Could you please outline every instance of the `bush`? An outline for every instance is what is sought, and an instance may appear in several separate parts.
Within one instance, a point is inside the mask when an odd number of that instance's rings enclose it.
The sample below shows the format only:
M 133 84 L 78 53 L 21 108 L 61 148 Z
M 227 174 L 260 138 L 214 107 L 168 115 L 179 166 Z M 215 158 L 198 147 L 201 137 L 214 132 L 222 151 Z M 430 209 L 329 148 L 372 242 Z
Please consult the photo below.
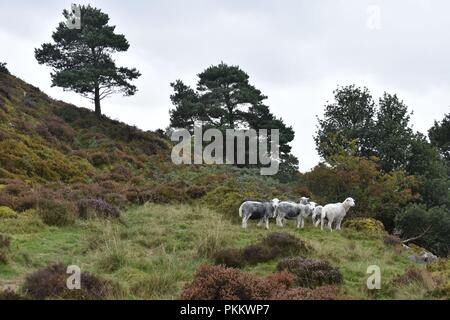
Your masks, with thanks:
M 293 288 L 295 281 L 295 276 L 287 272 L 282 272 L 271 274 L 264 278 L 259 277 L 250 273 L 239 271 L 241 270 L 227 268 L 222 266 L 215 266 L 203 265 L 199 269 L 194 277 L 193 282 L 185 287 L 181 295 L 181 299 L 186 300 L 334 300 L 338 299 L 338 289 L 333 286 L 320 287 L 315 289 L 305 288 Z
M 85 219 L 94 217 L 105 218 L 120 218 L 120 211 L 116 208 L 105 201 L 100 199 L 85 199 L 78 202 L 78 212 L 80 218 Z
M 398 237 L 394 235 L 386 234 L 383 239 L 384 244 L 391 246 L 399 246 L 403 244 L 401 239 Z
M 0 234 L 0 250 L 6 250 L 10 248 L 11 240 L 11 238 L 7 236 Z
M 295 288 L 285 291 L 281 291 L 277 292 L 273 297 L 272 295 L 272 300 L 339 300 L 338 294 L 339 290 L 336 286 L 324 286 L 313 289 L 307 288 Z
M 240 268 L 246 265 L 254 265 L 265 262 L 281 257 L 287 257 L 300 254 L 308 254 L 312 249 L 308 244 L 292 235 L 285 233 L 272 233 L 265 238 L 258 244 L 248 246 L 242 249 L 226 249 L 218 251 L 214 256 L 216 264 L 229 267 Z
M 24 300 L 24 297 L 11 290 L 7 289 L 8 290 L 0 291 L 0 301 L 9 301 L 20 300 Z
M 6 66 L 6 63 L 4 63 L 0 62 L 0 73 L 4 73 L 9 75 L 10 73 Z
M 377 220 L 370 218 L 356 218 L 344 222 L 343 227 L 344 228 L 352 229 L 358 231 L 363 232 L 367 234 L 380 235 L 385 233 L 385 229 L 383 223 Z
M 84 272 L 81 275 L 81 290 L 69 290 L 67 287 L 67 280 L 68 276 L 67 271 L 67 266 L 60 264 L 55 264 L 42 269 L 28 275 L 23 286 L 23 289 L 26 295 L 32 299 L 44 300 L 45 299 L 59 299 L 82 300 L 98 300 L 105 299 L 112 294 L 112 284 L 101 279 L 91 274 Z
M 292 285 L 292 276 L 285 273 L 273 275 L 266 278 L 261 278 L 249 273 L 235 269 L 218 266 L 203 265 L 199 269 L 194 277 L 193 282 L 185 287 L 181 295 L 181 300 L 264 300 L 271 299 L 272 295 L 278 292 L 287 290 Z
M 0 206 L 0 219 L 3 218 L 17 218 L 17 214 L 14 210 L 9 208 L 9 207 L 4 206 Z
M 46 200 L 41 200 L 38 206 L 38 213 L 44 223 L 50 226 L 56 226 L 61 227 L 71 225 L 75 222 L 76 218 L 76 211 L 74 206 L 72 203 L 62 200 L 53 199 L 53 200 L 48 199 Z
M 92 154 L 89 159 L 91 164 L 95 166 L 96 167 L 101 167 L 101 166 L 110 164 L 110 159 L 107 153 L 98 152 L 93 154 Z
M 409 285 L 416 282 L 421 284 L 425 286 L 429 290 L 435 288 L 435 282 L 433 278 L 431 273 L 425 269 L 410 268 L 403 274 L 396 277 L 391 280 L 390 285 L 394 287 Z
M 402 238 L 410 238 L 418 236 L 424 233 L 424 231 L 429 230 L 420 238 L 413 242 L 442 257 L 447 257 L 450 252 L 449 242 L 450 244 L 450 211 L 445 207 L 440 207 L 432 208 L 428 210 L 424 207 L 419 205 L 414 205 L 409 207 L 399 214 L 396 219 L 396 228 L 400 231 Z
M 318 261 L 301 258 L 288 258 L 290 259 L 285 259 L 278 264 L 277 269 L 279 271 L 286 271 L 292 273 L 296 278 L 296 285 L 301 287 L 314 288 L 326 285 L 338 285 L 343 283 L 343 278 L 339 269 L 331 266 L 327 261 Z

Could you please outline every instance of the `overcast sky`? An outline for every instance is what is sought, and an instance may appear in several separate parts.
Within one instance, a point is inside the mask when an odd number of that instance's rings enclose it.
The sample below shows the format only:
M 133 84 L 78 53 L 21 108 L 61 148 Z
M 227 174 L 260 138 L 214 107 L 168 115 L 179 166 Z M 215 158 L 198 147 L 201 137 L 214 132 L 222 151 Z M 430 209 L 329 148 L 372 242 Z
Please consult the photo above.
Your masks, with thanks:
M 118 96 L 103 101 L 103 112 L 107 115 L 146 130 L 165 129 L 169 124 L 171 83 L 178 78 L 195 87 L 196 75 L 211 65 L 223 62 L 239 66 L 249 74 L 251 83 L 269 97 L 268 102 L 274 114 L 284 119 L 296 132 L 293 151 L 300 160 L 300 169 L 306 171 L 313 167 L 319 160 L 312 137 L 316 129 L 316 115 L 322 115 L 325 103 L 332 98 L 332 92 L 339 85 L 355 84 L 368 87 L 377 100 L 384 91 L 398 94 L 414 113 L 412 120 L 415 129 L 424 133 L 438 120 L 450 111 L 450 2 L 446 0 L 398 0 L 394 1 L 336 0 L 295 1 L 227 0 L 220 1 L 204 0 L 125 1 L 113 0 L 79 1 L 80 5 L 89 3 L 109 14 L 113 25 L 117 25 L 117 31 L 126 35 L 131 45 L 130 51 L 117 56 L 117 61 L 121 64 L 139 69 L 143 75 L 136 83 L 140 91 L 133 97 L 125 98 Z M 74 94 L 50 87 L 50 68 L 37 64 L 33 50 L 51 39 L 51 34 L 62 19 L 61 10 L 70 7 L 70 1 L 42 1 L 0 1 L 0 61 L 7 62 L 11 73 L 40 88 L 51 96 L 80 106 L 92 108 L 90 102 Z

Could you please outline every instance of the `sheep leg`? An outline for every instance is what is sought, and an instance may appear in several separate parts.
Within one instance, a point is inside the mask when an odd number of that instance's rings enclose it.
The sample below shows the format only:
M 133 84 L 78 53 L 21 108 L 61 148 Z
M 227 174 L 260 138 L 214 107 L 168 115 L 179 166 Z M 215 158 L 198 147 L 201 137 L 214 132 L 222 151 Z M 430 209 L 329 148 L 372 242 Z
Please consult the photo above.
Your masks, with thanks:
M 302 216 L 301 221 L 301 228 L 304 229 L 305 224 L 305 220 Z
M 250 216 L 244 216 L 242 222 L 242 228 L 247 229 L 248 225 L 248 221 L 250 218 Z
M 340 219 L 337 221 L 337 225 L 336 230 L 341 230 L 341 227 L 342 219 Z
M 283 227 L 283 218 L 280 216 L 278 216 L 276 220 L 277 221 L 277 225 L 280 227 Z
M 266 217 L 265 219 L 266 229 L 269 230 L 270 229 L 269 224 L 269 218 Z
M 260 227 L 261 227 L 264 222 L 264 218 L 263 218 L 258 222 L 257 226 Z
M 333 219 L 330 219 L 328 223 L 328 227 L 332 233 L 333 230 L 332 227 L 333 223 Z

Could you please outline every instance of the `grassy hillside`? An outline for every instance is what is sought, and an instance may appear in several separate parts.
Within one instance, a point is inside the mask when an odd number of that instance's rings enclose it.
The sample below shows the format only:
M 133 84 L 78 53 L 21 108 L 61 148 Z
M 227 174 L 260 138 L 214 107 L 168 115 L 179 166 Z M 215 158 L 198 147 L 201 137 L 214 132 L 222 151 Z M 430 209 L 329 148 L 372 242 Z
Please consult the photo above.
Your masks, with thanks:
M 91 111 L 51 99 L 38 89 L 12 76 L 0 72 L 0 288 L 9 287 L 23 294 L 25 280 L 29 274 L 56 263 L 75 265 L 110 282 L 113 288 L 105 298 L 148 299 L 173 299 L 179 297 L 184 287 L 191 282 L 200 264 L 215 262 L 214 256 L 223 248 L 243 248 L 256 243 L 270 233 L 253 225 L 249 230 L 242 230 L 237 222 L 237 207 L 246 198 L 269 198 L 294 199 L 311 194 L 299 179 L 285 184 L 268 177 L 261 177 L 258 170 L 221 166 L 174 166 L 170 160 L 171 143 L 160 133 L 147 132 L 107 118 L 98 119 Z M 327 261 L 341 271 L 344 282 L 339 288 L 339 298 L 415 299 L 448 297 L 448 260 L 443 260 L 437 267 L 427 268 L 413 265 L 407 258 L 412 253 L 395 243 L 386 243 L 384 233 L 359 232 L 351 229 L 333 233 L 322 232 L 310 225 L 303 231 L 295 230 L 292 224 L 283 230 L 304 240 L 313 249 L 305 256 L 310 259 Z M 368 292 L 365 285 L 367 277 L 366 270 L 372 264 L 382 268 L 382 290 L 376 293 Z M 275 272 L 278 263 L 283 256 L 270 261 L 244 267 L 244 271 L 261 277 Z
M 208 253 L 224 247 L 243 247 L 256 242 L 269 233 L 253 225 L 246 231 L 225 219 L 218 213 L 196 205 L 157 205 L 149 204 L 128 211 L 123 214 L 121 221 L 106 221 L 102 220 L 78 221 L 74 226 L 62 228 L 44 226 L 35 216 L 22 216 L 18 219 L 3 221 L 0 225 L 0 233 L 9 234 L 13 239 L 11 246 L 10 261 L 9 265 L 0 265 L 0 285 L 20 286 L 26 274 L 55 262 L 78 265 L 84 270 L 103 276 L 117 284 L 117 289 L 111 298 L 140 299 L 173 299 L 179 297 L 182 288 L 191 281 L 198 266 L 204 263 L 213 263 Z M 421 267 L 425 278 L 395 285 L 391 283 L 393 279 L 404 274 L 407 269 L 415 266 L 406 258 L 411 253 L 398 247 L 385 245 L 381 235 L 370 236 L 349 229 L 343 232 L 325 233 L 309 224 L 303 231 L 295 230 L 292 222 L 284 231 L 295 235 L 311 244 L 313 251 L 308 258 L 324 259 L 339 267 L 343 273 L 344 283 L 340 291 L 342 297 L 365 299 L 374 298 L 417 299 L 430 298 L 429 293 L 439 285 L 432 277 L 432 273 Z M 368 265 L 379 265 L 382 271 L 382 291 L 374 296 L 365 289 Z M 259 275 L 265 275 L 275 271 L 278 259 L 245 269 Z

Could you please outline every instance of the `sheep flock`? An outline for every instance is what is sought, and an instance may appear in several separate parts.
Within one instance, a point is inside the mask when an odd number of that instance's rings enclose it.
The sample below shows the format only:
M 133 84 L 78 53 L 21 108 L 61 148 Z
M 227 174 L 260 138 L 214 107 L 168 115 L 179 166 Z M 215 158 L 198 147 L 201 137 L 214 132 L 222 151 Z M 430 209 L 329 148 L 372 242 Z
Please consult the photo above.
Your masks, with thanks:
M 277 198 L 270 201 L 246 201 L 239 207 L 239 215 L 242 219 L 242 227 L 246 230 L 249 220 L 259 220 L 258 226 L 264 225 L 268 230 L 270 219 L 276 219 L 276 224 L 280 227 L 284 227 L 288 220 L 295 220 L 298 228 L 304 228 L 306 218 L 311 216 L 313 224 L 317 227 L 320 225 L 323 231 L 326 223 L 329 230 L 333 232 L 333 224 L 336 230 L 341 230 L 341 226 L 344 219 L 350 209 L 355 206 L 355 200 L 349 197 L 343 203 L 338 203 L 328 204 L 324 206 L 319 205 L 308 198 L 302 197 L 299 202 L 285 201 L 281 201 Z

